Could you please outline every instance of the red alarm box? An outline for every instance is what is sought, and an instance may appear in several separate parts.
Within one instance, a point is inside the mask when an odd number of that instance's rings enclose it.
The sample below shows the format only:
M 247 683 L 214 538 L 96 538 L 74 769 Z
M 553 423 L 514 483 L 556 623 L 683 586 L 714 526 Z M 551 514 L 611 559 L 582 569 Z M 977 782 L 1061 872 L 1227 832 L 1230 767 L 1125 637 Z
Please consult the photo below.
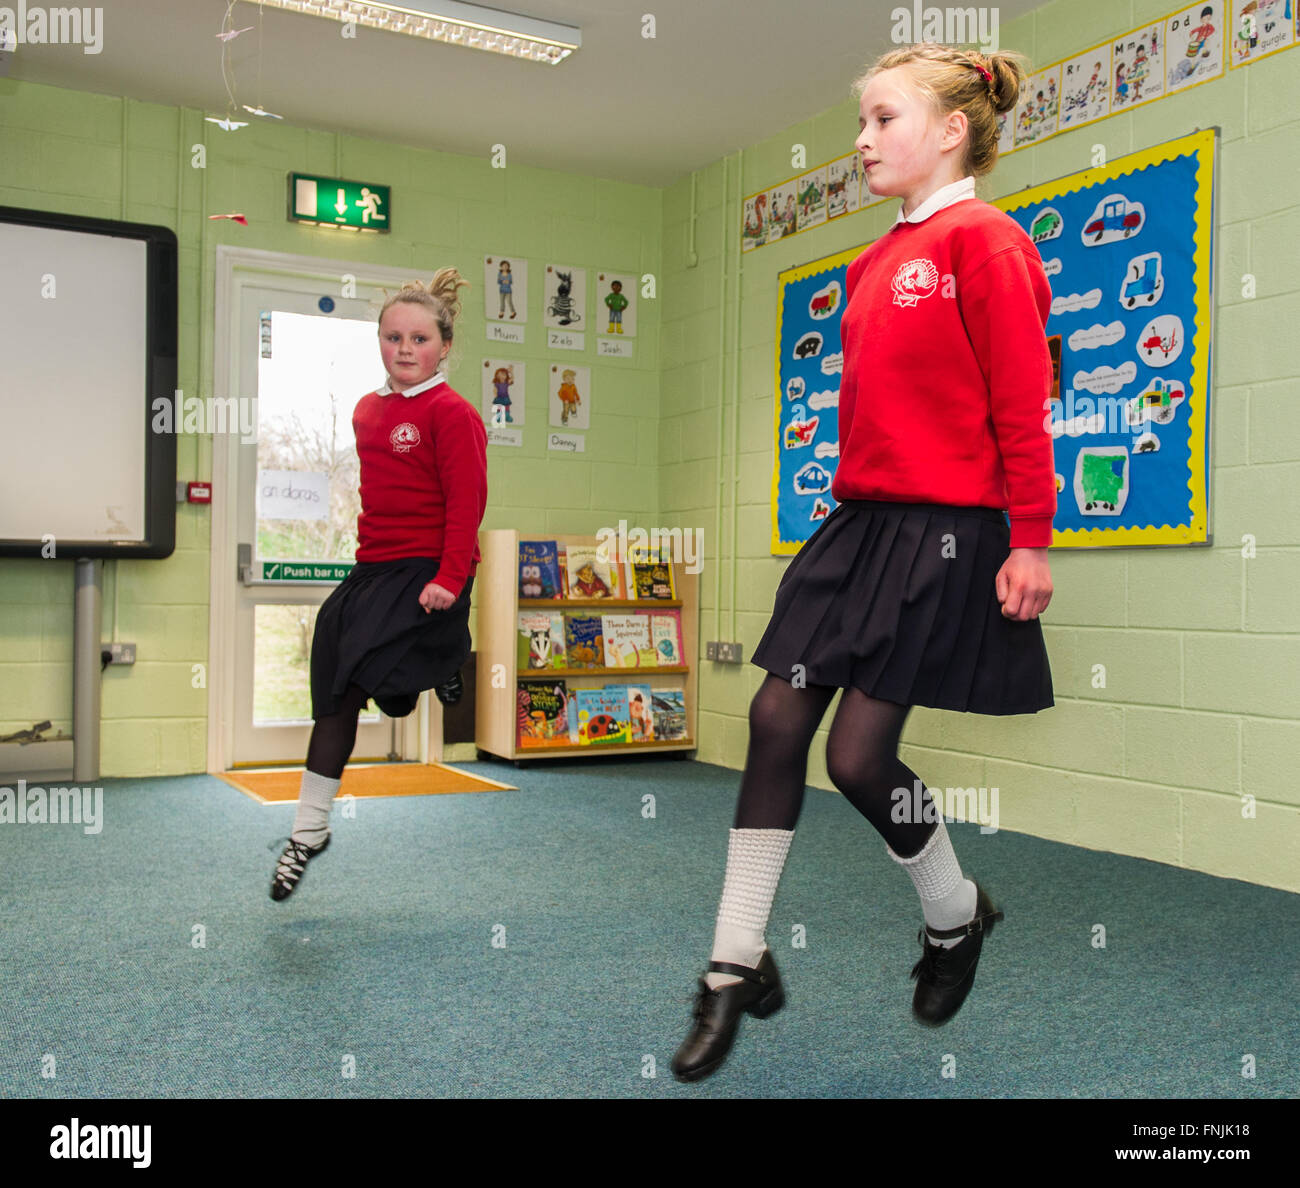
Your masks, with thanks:
M 187 502 L 192 503 L 210 504 L 212 488 L 211 482 L 191 481 L 187 485 Z

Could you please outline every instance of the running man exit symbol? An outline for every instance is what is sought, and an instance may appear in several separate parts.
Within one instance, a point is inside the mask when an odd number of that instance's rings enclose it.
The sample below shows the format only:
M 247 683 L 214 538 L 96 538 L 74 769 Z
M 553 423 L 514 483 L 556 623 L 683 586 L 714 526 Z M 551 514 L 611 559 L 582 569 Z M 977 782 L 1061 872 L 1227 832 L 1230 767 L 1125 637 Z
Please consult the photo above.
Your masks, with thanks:
M 373 183 L 292 173 L 289 177 L 288 218 L 292 221 L 323 226 L 347 227 L 351 229 L 386 232 L 392 229 L 391 187 Z

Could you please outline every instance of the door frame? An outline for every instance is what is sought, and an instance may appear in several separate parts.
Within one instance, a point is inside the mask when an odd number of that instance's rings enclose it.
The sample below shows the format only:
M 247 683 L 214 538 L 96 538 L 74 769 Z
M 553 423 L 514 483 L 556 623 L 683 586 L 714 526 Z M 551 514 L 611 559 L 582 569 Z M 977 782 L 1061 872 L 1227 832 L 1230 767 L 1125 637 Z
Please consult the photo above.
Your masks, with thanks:
M 234 751 L 234 724 L 236 681 L 235 645 L 235 586 L 238 579 L 238 527 L 236 509 L 238 473 L 237 439 L 231 434 L 214 433 L 209 436 L 212 492 L 210 508 L 207 772 L 217 774 L 229 770 Z M 365 262 L 310 256 L 216 244 L 212 397 L 226 398 L 233 378 L 239 376 L 239 338 L 235 326 L 243 287 L 271 287 L 281 278 L 318 280 L 328 289 L 338 287 L 341 273 L 351 274 L 359 285 L 386 286 L 395 290 L 420 270 L 415 268 L 396 269 Z M 443 706 L 425 691 L 414 713 L 398 721 L 398 751 L 403 757 L 427 763 L 442 761 Z M 202 437 L 197 469 L 202 469 Z

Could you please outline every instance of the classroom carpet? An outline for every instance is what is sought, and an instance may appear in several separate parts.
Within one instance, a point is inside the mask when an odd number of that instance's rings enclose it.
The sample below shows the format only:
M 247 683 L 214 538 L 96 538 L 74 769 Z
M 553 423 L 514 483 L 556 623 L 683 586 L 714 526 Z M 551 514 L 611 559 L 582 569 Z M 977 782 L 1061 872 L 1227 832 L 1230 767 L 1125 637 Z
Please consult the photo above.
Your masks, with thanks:
M 446 794 L 495 790 L 512 790 L 518 786 L 483 778 L 441 763 L 396 763 L 345 767 L 337 796 L 379 797 Z M 231 770 L 217 777 L 262 803 L 298 802 L 303 771 L 300 767 L 261 771 Z
M 766 1020 L 744 1017 L 732 1056 L 712 1078 L 687 1086 L 672 1079 L 668 1062 L 689 1029 L 695 984 L 709 957 L 740 773 L 701 762 L 658 760 L 554 761 L 534 769 L 488 760 L 461 766 L 518 790 L 360 799 L 333 815 L 333 842 L 287 901 L 269 899 L 270 875 L 293 818 L 292 802 L 263 805 L 211 776 L 105 780 L 100 832 L 79 824 L 0 823 L 0 878 L 4 899 L 0 996 L 0 1097 L 507 1098 L 1271 1098 L 1300 1096 L 1297 895 L 1015 833 L 949 825 L 958 857 L 1007 913 L 986 942 L 971 998 L 943 1029 L 924 1029 L 909 1016 L 921 913 L 912 883 L 865 821 L 838 794 L 810 787 L 766 935 L 786 984 L 787 1006 Z

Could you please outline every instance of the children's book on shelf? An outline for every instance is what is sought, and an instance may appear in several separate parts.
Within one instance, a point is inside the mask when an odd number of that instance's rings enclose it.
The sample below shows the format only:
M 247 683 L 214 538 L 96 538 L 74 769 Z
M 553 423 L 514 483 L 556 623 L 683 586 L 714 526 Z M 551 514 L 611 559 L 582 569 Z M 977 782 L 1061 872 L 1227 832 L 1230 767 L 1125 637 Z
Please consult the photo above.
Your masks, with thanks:
M 566 666 L 571 669 L 604 667 L 605 662 L 603 617 L 598 614 L 569 613 L 563 616 L 566 646 Z
M 572 695 L 563 680 L 553 682 L 519 681 L 517 691 L 518 715 L 518 744 L 520 748 L 537 747 L 570 746 L 578 741 L 572 730 L 574 721 L 571 709 Z
M 558 612 L 525 610 L 517 613 L 517 671 L 567 667 L 564 615 Z
M 629 741 L 634 743 L 653 741 L 656 737 L 653 723 L 652 690 L 649 685 L 628 685 Z
M 568 544 L 566 548 L 567 597 L 571 599 L 623 598 L 623 589 L 618 564 L 607 558 L 603 558 L 596 545 Z
M 653 723 L 656 737 L 659 741 L 686 739 L 687 731 L 685 696 L 684 689 L 656 689 L 652 690 L 653 706 Z
M 576 690 L 578 740 L 580 745 L 597 745 L 625 743 L 629 741 L 628 694 L 626 685 L 608 685 L 601 688 Z
M 683 665 L 680 626 L 680 611 L 673 609 L 650 614 L 652 641 L 655 657 L 652 663 L 660 666 Z
M 629 546 L 629 558 L 625 567 L 627 574 L 628 598 L 639 599 L 674 600 L 677 596 L 673 568 L 670 560 L 663 560 L 649 549 L 638 549 Z
M 560 599 L 565 595 L 560 547 L 555 540 L 519 540 L 519 597 L 526 599 Z
M 625 614 L 607 614 L 602 616 L 604 639 L 604 662 L 607 667 L 631 668 L 652 666 L 656 663 L 654 647 L 652 642 L 650 615 L 629 613 Z

